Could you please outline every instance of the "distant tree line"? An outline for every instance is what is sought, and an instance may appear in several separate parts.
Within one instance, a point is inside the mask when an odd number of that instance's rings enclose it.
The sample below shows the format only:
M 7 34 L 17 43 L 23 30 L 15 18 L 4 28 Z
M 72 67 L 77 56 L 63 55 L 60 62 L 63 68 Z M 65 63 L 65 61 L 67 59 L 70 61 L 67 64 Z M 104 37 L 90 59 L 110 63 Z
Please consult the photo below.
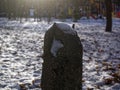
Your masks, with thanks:
M 5 16 L 9 18 L 13 18 L 30 17 L 30 9 L 33 9 L 34 11 L 34 18 L 49 17 L 56 17 L 63 18 L 76 16 L 74 17 L 79 18 L 78 15 L 79 17 L 79 6 L 80 0 L 1 0 L 0 3 L 0 14 L 4 14 L 2 15 Z M 71 15 L 67 15 L 70 13 L 68 13 L 71 9 L 71 13 L 72 13 Z M 74 15 L 72 15 L 73 13 Z
M 89 16 L 93 9 L 92 10 L 93 4 L 92 5 L 90 1 L 98 1 L 98 3 L 101 2 L 105 3 L 105 0 L 1 0 L 0 3 L 0 14 L 1 16 L 5 16 L 9 18 L 23 18 L 21 17 L 27 18 L 31 17 L 30 14 L 30 9 L 33 9 L 34 11 L 34 16 L 32 17 L 36 18 L 47 17 L 51 18 L 49 17 L 63 18 L 67 18 L 71 17 L 75 20 L 79 19 L 82 15 L 81 16 L 81 11 L 85 11 L 88 13 L 85 15 Z M 116 5 L 112 7 L 118 7 L 119 10 L 120 4 L 120 0 L 112 0 L 113 4 L 114 4 Z M 101 5 L 100 5 L 101 7 L 103 6 Z

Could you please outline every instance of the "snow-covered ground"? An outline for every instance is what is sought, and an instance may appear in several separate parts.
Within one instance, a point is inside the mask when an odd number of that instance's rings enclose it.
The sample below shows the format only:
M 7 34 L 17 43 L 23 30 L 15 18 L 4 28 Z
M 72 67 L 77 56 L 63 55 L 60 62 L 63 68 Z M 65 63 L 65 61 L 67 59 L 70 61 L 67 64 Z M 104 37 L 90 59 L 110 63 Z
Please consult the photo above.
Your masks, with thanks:
M 42 69 L 42 63 L 43 61 L 41 57 L 43 52 L 43 49 L 44 35 L 47 29 L 55 22 L 61 22 L 58 20 L 54 20 L 48 24 L 45 20 L 43 20 L 39 22 L 34 22 L 33 20 L 20 22 L 15 20 L 9 21 L 5 18 L 1 18 L 0 21 L 0 90 L 18 90 L 27 88 L 27 90 L 40 90 L 40 81 Z M 113 19 L 113 32 L 111 33 L 105 32 L 105 20 L 95 20 L 92 19 L 88 20 L 79 20 L 79 21 L 75 23 L 75 30 L 77 31 L 83 45 L 84 50 L 83 59 L 83 90 L 120 90 L 120 19 Z M 64 22 L 72 26 L 73 22 L 71 20 L 67 19 Z

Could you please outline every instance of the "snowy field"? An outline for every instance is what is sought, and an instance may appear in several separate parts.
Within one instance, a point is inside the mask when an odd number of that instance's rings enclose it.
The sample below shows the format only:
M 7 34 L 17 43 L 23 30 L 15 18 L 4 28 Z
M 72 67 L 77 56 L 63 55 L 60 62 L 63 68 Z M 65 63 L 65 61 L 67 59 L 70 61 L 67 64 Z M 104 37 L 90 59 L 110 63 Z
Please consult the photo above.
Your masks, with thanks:
M 31 19 L 28 21 L 23 21 L 21 24 L 19 21 L 15 21 L 13 20 L 9 21 L 5 18 L 1 18 L 0 21 L 0 90 L 41 90 L 40 87 L 40 81 L 42 70 L 42 63 L 43 61 L 41 57 L 43 52 L 43 49 L 44 35 L 47 29 L 55 22 L 61 22 L 58 20 L 54 20 L 48 24 L 45 20 L 43 20 L 39 22 L 35 22 Z M 82 19 L 75 23 L 76 26 L 75 29 L 77 31 L 83 45 L 84 50 L 83 59 L 83 90 L 120 90 L 120 19 L 113 19 L 113 32 L 111 33 L 105 32 L 105 20 L 92 20 L 94 19 L 86 20 L 82 20 Z M 72 26 L 73 22 L 69 19 L 67 19 L 63 22 Z

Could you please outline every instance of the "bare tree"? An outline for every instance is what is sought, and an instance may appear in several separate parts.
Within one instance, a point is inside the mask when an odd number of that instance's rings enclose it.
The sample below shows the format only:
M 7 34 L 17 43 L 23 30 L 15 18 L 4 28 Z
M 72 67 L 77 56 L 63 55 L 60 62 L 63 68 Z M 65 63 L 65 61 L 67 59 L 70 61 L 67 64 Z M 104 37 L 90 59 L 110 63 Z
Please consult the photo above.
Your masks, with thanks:
M 105 0 L 106 8 L 106 21 L 107 19 L 106 23 L 106 27 L 105 31 L 107 32 L 111 32 L 112 30 L 112 0 Z

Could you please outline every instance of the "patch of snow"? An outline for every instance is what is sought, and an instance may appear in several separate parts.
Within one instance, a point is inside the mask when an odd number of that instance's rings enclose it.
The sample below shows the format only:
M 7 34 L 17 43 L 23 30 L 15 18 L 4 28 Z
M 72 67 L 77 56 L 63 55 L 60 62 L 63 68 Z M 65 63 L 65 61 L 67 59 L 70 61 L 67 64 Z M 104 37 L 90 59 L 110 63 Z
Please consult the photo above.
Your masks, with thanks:
M 55 58 L 56 56 L 56 55 L 59 49 L 63 47 L 64 47 L 62 43 L 60 42 L 62 41 L 57 40 L 54 38 L 51 49 L 51 52 Z
M 109 90 L 120 90 L 120 84 L 118 83 L 115 84 L 115 85 L 109 88 Z
M 1 19 L 0 17 L 0 90 L 21 90 L 21 89 L 18 83 L 25 84 L 29 89 L 27 90 L 42 90 L 39 87 L 40 80 L 42 71 L 42 63 L 43 61 L 41 57 L 43 50 L 44 35 L 49 26 L 53 24 L 54 22 L 61 21 L 61 20 L 54 19 L 51 23 L 46 22 L 46 20 L 43 20 L 39 22 L 35 22 L 31 19 L 26 22 L 25 20 L 20 23 L 19 21 L 13 20 Z M 119 22 L 120 24 L 120 19 L 118 18 L 113 18 L 113 32 L 109 33 L 105 31 L 106 19 L 104 20 L 93 20 L 91 17 L 90 19 L 84 20 L 80 20 L 77 22 L 72 22 L 72 20 L 64 20 L 65 22 L 64 23 L 68 25 L 67 29 L 69 29 L 72 25 L 74 23 L 76 27 L 75 31 L 77 31 L 83 45 L 84 52 L 83 53 L 83 78 L 84 82 L 82 83 L 83 85 L 83 90 L 91 89 L 94 90 L 120 90 L 120 83 L 113 83 L 110 85 L 106 85 L 104 81 L 104 79 L 109 78 L 113 78 L 110 73 L 119 72 L 120 68 L 119 69 L 120 59 L 120 27 Z M 55 57 L 59 49 L 63 47 L 63 44 L 58 40 L 54 39 L 53 44 L 52 42 L 51 52 Z M 32 83 L 33 79 L 34 81 L 32 87 L 27 84 L 28 83 Z M 66 29 L 67 28 L 63 26 L 65 25 L 60 25 L 63 27 Z M 97 86 L 99 88 L 96 88 L 96 84 Z M 69 33 L 69 30 L 66 32 Z
M 64 33 L 73 34 L 71 35 L 76 35 L 76 31 L 71 28 L 68 24 L 64 23 L 56 23 L 57 26 L 62 30 L 63 30 Z
M 88 18 L 84 16 L 79 19 L 83 20 L 87 20 Z

